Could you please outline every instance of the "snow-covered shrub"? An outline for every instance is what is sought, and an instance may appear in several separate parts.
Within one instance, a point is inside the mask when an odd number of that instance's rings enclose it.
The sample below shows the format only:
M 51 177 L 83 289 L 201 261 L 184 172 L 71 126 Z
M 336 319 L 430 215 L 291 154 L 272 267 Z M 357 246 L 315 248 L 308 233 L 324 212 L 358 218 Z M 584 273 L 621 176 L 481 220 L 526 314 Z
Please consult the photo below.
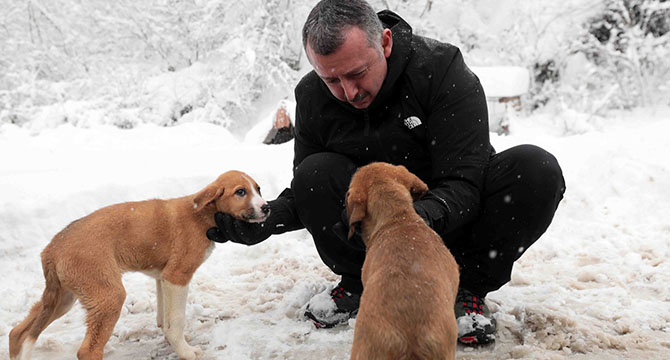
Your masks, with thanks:
M 662 0 L 607 0 L 605 8 L 602 13 L 590 19 L 584 26 L 585 33 L 570 46 L 570 51 L 584 69 L 582 78 L 583 86 L 592 100 L 591 104 L 601 108 L 645 106 L 666 101 L 670 98 L 670 89 L 667 85 L 670 81 L 670 47 L 670 1 Z
M 530 90 L 530 103 L 528 107 L 534 110 L 545 105 L 553 98 L 557 96 L 557 84 L 560 80 L 560 74 L 561 72 L 557 63 L 553 59 L 538 63 L 540 62 L 535 63 L 532 67 L 533 86 Z
M 299 75 L 297 70 L 301 61 L 300 25 L 310 7 L 309 1 L 273 0 L 230 1 L 226 0 L 153 0 L 148 1 L 66 0 L 0 0 L 4 9 L 0 17 L 0 122 L 30 125 L 35 128 L 56 126 L 65 122 L 85 127 L 96 123 L 111 124 L 126 128 L 145 122 L 170 125 L 185 121 L 205 121 L 220 124 L 231 129 L 251 127 L 265 97 L 283 97 L 291 93 Z M 89 111 L 95 112 L 95 121 L 86 118 Z M 67 102 L 88 102 L 73 106 Z

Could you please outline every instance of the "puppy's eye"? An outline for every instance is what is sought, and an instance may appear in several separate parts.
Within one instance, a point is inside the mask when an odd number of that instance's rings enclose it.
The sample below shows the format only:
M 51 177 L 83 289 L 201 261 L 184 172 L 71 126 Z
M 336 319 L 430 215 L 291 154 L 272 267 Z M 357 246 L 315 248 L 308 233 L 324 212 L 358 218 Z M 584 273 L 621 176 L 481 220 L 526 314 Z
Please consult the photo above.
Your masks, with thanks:
M 258 189 L 256 189 L 259 195 L 261 194 L 261 190 L 260 186 L 258 187 L 256 188 Z
M 245 196 L 247 192 L 246 191 L 244 188 L 242 188 L 238 189 L 235 193 L 235 195 L 240 196 Z

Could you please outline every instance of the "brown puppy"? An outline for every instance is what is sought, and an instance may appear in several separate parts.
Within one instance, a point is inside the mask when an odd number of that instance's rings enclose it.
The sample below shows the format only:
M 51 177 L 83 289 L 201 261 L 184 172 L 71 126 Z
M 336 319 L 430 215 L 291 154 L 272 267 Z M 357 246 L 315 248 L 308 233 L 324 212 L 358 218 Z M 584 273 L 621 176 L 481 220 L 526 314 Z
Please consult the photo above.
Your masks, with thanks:
M 346 200 L 350 228 L 349 235 L 350 239 L 359 224 L 362 238 L 366 246 L 366 256 L 362 271 L 363 291 L 356 323 L 351 358 L 358 360 L 383 359 L 454 359 L 457 340 L 457 325 L 454 313 L 454 305 L 459 279 L 458 265 L 440 237 L 426 224 L 413 208 L 413 201 L 422 197 L 428 190 L 427 185 L 405 168 L 384 163 L 373 163 L 359 169 L 352 178 Z
M 200 350 L 187 344 L 183 334 L 188 286 L 193 274 L 213 250 L 214 244 L 205 235 L 207 230 L 215 225 L 213 213 L 220 211 L 250 222 L 264 221 L 270 211 L 260 194 L 260 188 L 252 178 L 242 172 L 230 171 L 223 174 L 215 181 L 196 194 L 169 200 L 152 200 L 122 203 L 103 208 L 72 223 L 54 237 L 41 254 L 46 287 L 41 299 L 33 307 L 25 320 L 11 330 L 9 337 L 10 359 L 28 359 L 33 346 L 39 335 L 49 324 L 66 313 L 78 298 L 87 312 L 87 333 L 77 355 L 79 359 L 102 359 L 104 346 L 108 340 L 119 317 L 126 294 L 122 282 L 122 272 L 139 271 L 155 278 L 157 289 L 157 326 L 162 327 L 168 341 L 181 359 L 195 359 Z

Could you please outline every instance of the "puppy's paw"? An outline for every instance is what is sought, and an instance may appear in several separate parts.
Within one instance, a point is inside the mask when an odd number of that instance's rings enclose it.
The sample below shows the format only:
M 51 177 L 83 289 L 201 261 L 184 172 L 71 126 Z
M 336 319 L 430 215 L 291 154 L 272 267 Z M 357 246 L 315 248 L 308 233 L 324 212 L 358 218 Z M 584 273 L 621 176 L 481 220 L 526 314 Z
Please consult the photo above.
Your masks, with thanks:
M 199 347 L 186 345 L 183 349 L 179 354 L 181 360 L 194 360 L 203 355 L 203 352 Z

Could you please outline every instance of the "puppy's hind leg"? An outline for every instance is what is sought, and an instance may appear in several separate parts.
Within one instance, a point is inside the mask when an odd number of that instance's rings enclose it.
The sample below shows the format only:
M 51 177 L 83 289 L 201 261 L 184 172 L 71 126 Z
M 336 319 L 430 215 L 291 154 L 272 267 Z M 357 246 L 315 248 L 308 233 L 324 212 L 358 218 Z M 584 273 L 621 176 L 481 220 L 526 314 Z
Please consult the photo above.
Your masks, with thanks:
M 185 340 L 183 332 L 185 324 L 185 312 L 188 290 L 188 284 L 184 286 L 175 285 L 166 280 L 162 280 L 162 290 L 164 297 L 164 309 L 165 311 L 163 328 L 166 338 L 180 358 L 188 360 L 196 359 L 202 352 L 199 348 L 188 345 Z
M 125 290 L 122 283 L 120 273 L 110 277 L 104 276 L 94 281 L 89 281 L 86 287 L 81 289 L 80 301 L 87 312 L 86 322 L 87 326 L 86 336 L 77 354 L 79 360 L 101 360 L 103 357 L 104 347 L 111 335 L 120 315 L 126 294 Z

